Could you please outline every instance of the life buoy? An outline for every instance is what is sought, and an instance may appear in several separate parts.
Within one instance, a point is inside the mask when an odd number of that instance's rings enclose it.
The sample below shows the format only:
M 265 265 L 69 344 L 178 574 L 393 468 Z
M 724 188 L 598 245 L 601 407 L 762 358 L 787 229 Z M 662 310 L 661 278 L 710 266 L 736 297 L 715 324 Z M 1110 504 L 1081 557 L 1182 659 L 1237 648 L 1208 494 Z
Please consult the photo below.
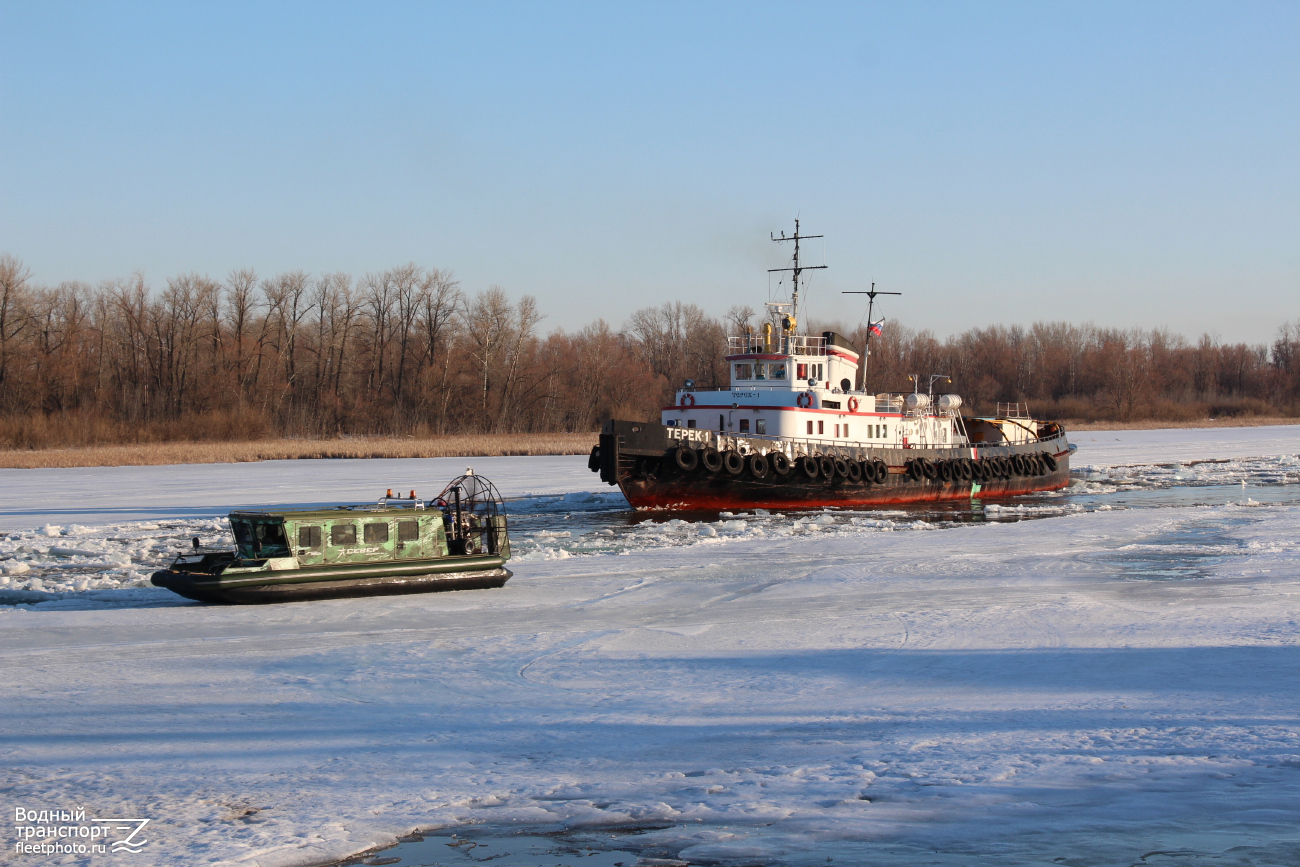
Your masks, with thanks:
M 859 402 L 858 398 L 854 397 L 850 397 L 848 400 L 848 408 L 850 412 L 856 412 L 859 406 Z
M 799 395 L 797 399 L 797 405 L 802 408 L 808 408 L 812 406 L 813 399 L 811 392 L 804 392 Z
M 696 402 L 692 393 L 687 393 L 682 395 L 680 402 L 680 406 L 687 407 L 694 406 Z

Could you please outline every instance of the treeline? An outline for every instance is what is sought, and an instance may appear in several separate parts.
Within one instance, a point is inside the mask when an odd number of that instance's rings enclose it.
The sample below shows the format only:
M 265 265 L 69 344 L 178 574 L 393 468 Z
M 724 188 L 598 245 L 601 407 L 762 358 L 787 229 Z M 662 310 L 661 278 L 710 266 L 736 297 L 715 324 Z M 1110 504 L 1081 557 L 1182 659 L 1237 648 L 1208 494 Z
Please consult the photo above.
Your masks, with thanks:
M 242 269 L 219 281 L 196 274 L 179 275 L 154 292 L 140 276 L 93 286 L 77 282 L 38 286 L 19 260 L 0 255 L 0 444 L 10 449 L 105 442 L 310 436 L 591 431 L 606 417 L 657 418 L 658 409 L 687 377 L 706 388 L 727 384 L 726 336 L 758 324 L 751 308 L 733 308 L 720 320 L 695 305 L 677 302 L 641 309 L 619 330 L 600 320 L 575 331 L 543 331 L 544 315 L 530 295 L 513 300 L 499 287 L 468 294 L 447 272 L 411 264 L 363 277 L 295 271 L 264 278 Z M 871 391 L 911 391 L 907 374 L 947 373 L 956 392 L 981 411 L 1000 401 L 1029 401 L 1039 410 L 1067 418 L 1193 418 L 1225 414 L 1295 414 L 1300 403 L 1300 325 L 1283 325 L 1273 346 L 1228 345 L 1204 336 L 1196 344 L 1162 331 L 1126 331 L 1057 323 L 977 329 L 943 340 L 890 323 L 874 342 L 867 383 Z M 859 328 L 848 335 L 860 346 L 866 333 Z

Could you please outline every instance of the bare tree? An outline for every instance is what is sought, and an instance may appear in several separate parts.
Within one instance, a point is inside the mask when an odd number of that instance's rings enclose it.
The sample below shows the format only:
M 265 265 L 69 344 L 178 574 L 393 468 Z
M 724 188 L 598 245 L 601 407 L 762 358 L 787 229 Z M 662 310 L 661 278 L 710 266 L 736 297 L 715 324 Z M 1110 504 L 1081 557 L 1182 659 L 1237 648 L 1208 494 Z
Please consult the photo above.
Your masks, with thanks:
M 26 308 L 28 283 L 30 279 L 30 271 L 16 258 L 7 253 L 0 256 L 0 401 L 7 405 L 12 396 L 10 392 L 10 365 L 17 352 L 18 339 L 27 323 L 27 312 Z

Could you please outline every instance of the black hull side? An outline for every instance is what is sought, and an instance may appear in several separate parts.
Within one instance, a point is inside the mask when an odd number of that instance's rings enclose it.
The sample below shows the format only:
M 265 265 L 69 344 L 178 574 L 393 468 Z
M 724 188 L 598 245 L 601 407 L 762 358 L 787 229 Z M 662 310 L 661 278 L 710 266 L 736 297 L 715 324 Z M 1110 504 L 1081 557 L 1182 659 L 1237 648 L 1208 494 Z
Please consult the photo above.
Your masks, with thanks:
M 746 508 L 801 509 L 872 507 L 917 503 L 998 499 L 1064 488 L 1069 482 L 1069 459 L 1072 451 L 1063 430 L 1039 442 L 1015 445 L 987 445 L 976 443 L 966 448 L 909 448 L 829 447 L 825 449 L 856 460 L 882 460 L 889 468 L 884 482 L 853 481 L 842 476 L 809 478 L 796 467 L 785 477 L 770 471 L 765 478 L 755 478 L 747 466 L 735 475 L 723 469 L 711 472 L 700 466 L 685 471 L 672 459 L 672 450 L 680 445 L 694 445 L 677 439 L 685 434 L 700 437 L 703 444 L 771 448 L 774 441 L 724 435 L 722 444 L 715 441 L 711 432 L 684 431 L 655 424 L 611 421 L 601 437 L 600 454 L 592 462 L 603 480 L 616 484 L 636 509 L 689 511 Z M 907 470 L 908 463 L 923 459 L 934 462 L 1039 456 L 1049 454 L 1057 466 L 1042 473 L 1006 473 L 986 480 L 946 481 L 916 477 Z

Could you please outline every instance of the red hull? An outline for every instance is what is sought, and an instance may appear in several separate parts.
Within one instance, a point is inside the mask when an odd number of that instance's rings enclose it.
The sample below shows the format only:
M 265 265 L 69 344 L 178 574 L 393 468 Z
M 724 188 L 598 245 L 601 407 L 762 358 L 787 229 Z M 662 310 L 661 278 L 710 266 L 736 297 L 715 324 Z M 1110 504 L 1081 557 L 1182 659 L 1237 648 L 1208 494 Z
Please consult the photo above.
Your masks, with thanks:
M 811 482 L 766 483 L 755 480 L 725 478 L 681 478 L 673 480 L 626 479 L 619 486 L 635 509 L 695 511 L 700 510 L 733 510 L 739 508 L 804 509 L 870 507 L 931 502 L 997 499 L 1065 488 L 1069 482 L 1068 468 L 1058 463 L 1058 470 L 1046 476 L 993 481 L 985 484 L 969 482 L 902 482 L 905 476 L 894 474 L 882 485 L 864 485 L 845 481 L 830 484 Z

